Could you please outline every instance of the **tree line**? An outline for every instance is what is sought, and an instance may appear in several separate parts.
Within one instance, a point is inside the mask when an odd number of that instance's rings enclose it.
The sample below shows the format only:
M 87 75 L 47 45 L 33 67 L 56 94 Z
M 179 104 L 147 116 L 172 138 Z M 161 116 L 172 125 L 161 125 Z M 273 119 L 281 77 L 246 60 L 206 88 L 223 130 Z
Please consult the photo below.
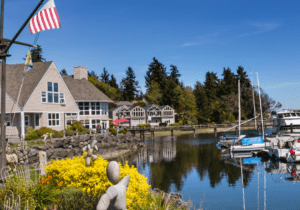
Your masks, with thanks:
M 89 71 L 88 75 L 88 79 L 91 83 L 114 101 L 138 101 L 144 99 L 150 104 L 168 105 L 174 108 L 177 114 L 176 116 L 185 123 L 220 123 L 233 122 L 238 119 L 238 80 L 240 80 L 241 86 L 241 117 L 243 121 L 254 117 L 254 109 L 252 93 L 253 88 L 256 113 L 257 116 L 260 112 L 258 90 L 257 86 L 252 86 L 248 75 L 242 66 L 238 66 L 235 73 L 228 67 L 223 69 L 222 77 L 220 79 L 215 72 L 206 72 L 205 79 L 202 83 L 196 80 L 194 87 L 184 85 L 180 79 L 181 75 L 176 65 L 170 65 L 169 69 L 154 57 L 146 72 L 145 81 L 146 92 L 144 93 L 140 90 L 139 81 L 137 81 L 134 70 L 129 66 L 126 70 L 126 76 L 118 82 L 113 74 L 110 74 L 105 67 L 99 76 L 93 71 Z M 281 103 L 274 100 L 260 88 L 262 103 L 263 114 L 281 108 Z M 38 58 L 32 61 L 34 62 L 46 61 L 41 55 L 42 51 L 40 45 L 38 48 L 33 50 L 33 58 Z M 67 76 L 67 71 L 63 68 L 60 73 Z

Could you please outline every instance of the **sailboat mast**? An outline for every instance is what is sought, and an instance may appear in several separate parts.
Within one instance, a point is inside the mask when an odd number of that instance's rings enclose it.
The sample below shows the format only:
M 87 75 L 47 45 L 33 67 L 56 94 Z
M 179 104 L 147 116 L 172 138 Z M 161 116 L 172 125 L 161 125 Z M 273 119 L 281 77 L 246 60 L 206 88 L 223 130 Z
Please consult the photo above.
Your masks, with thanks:
M 239 111 L 238 109 L 239 118 L 238 123 L 239 121 L 239 136 L 240 138 L 240 134 L 241 120 L 241 111 L 240 96 L 240 80 L 238 80 L 238 107 Z
M 262 106 L 261 101 L 261 97 L 259 83 L 258 73 L 256 71 L 257 75 L 257 79 L 258 85 L 259 94 L 260 108 L 261 121 L 262 133 L 263 139 L 264 137 L 264 130 L 263 117 Z
M 242 162 L 242 158 L 240 158 L 240 162 L 241 174 L 242 187 L 243 201 L 243 209 L 245 210 L 246 209 L 245 206 L 245 198 L 244 191 L 243 176 L 243 171 Z
M 255 103 L 254 90 L 252 76 L 252 72 L 250 68 L 251 81 L 252 85 L 252 89 L 253 103 L 254 111 L 253 109 L 254 113 L 254 118 L 256 115 L 256 110 Z M 256 118 L 254 119 L 255 121 L 255 130 L 257 130 L 257 125 Z

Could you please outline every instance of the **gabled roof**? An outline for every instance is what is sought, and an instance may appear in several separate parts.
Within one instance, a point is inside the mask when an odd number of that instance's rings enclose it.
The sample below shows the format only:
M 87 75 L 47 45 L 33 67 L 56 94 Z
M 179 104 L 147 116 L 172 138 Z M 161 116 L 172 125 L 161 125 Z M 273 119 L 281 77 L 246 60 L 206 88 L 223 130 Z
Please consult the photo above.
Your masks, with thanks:
M 127 101 L 116 101 L 113 103 L 117 106 L 120 106 L 125 105 L 132 106 L 133 104 L 133 102 Z
M 20 95 L 19 103 L 19 106 L 23 107 L 40 81 L 41 79 L 52 63 L 52 61 L 47 61 L 49 62 L 37 62 L 33 63 L 33 67 L 25 73 L 24 78 L 24 80 L 22 88 Z M 23 74 L 25 66 L 24 64 L 7 64 L 6 67 L 6 91 L 16 102 L 18 95 L 19 91 L 22 81 Z M 0 65 L 0 75 L 2 75 L 2 65 Z M 0 81 L 0 85 L 1 83 L 3 81 Z
M 147 110 L 153 107 L 156 107 L 160 109 L 161 108 L 157 105 L 156 105 L 153 104 L 149 105 L 142 107 L 146 110 Z
M 62 77 L 71 93 L 75 101 L 94 101 L 113 102 L 112 100 L 97 88 L 87 80 L 85 79 L 74 79 L 73 75 L 68 75 L 66 76 L 62 76 Z
M 131 106 L 125 105 L 123 105 L 121 106 L 114 107 L 108 110 L 111 112 L 112 111 L 118 111 L 124 108 L 130 110 Z

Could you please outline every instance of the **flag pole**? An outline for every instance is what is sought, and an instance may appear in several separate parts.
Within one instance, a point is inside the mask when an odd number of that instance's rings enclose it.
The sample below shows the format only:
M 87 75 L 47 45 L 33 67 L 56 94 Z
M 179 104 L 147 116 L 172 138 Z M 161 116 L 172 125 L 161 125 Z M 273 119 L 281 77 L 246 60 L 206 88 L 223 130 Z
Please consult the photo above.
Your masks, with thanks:
M 2 61 L 2 69 L 1 90 L 1 148 L 2 150 L 0 164 L 0 170 L 4 168 L 6 165 L 6 136 L 5 119 L 5 115 L 6 111 L 5 108 L 6 102 L 5 98 L 6 94 L 6 57 L 11 56 L 7 54 L 7 53 L 9 49 L 23 30 L 24 28 L 30 20 L 39 7 L 43 4 L 44 0 L 41 0 L 34 10 L 23 24 L 11 41 L 8 43 L 7 41 L 3 40 L 4 22 L 4 0 L 1 0 L 1 9 L 0 30 L 0 36 L 1 40 L 0 47 L 1 50 L 0 57 Z

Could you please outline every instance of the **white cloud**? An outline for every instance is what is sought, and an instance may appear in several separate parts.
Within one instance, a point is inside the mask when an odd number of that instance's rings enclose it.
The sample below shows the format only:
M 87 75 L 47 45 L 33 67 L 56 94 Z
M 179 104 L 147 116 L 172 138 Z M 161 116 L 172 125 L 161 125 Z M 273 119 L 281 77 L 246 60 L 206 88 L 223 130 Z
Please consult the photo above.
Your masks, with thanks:
M 187 42 L 181 45 L 181 47 L 187 47 L 200 45 L 212 42 L 213 38 L 217 37 L 219 34 L 217 31 L 216 33 L 206 34 L 195 38 L 195 40 L 190 42 Z
M 254 35 L 267 32 L 274 30 L 280 26 L 281 25 L 280 23 L 264 22 L 251 22 L 248 24 L 256 29 L 252 32 L 247 33 L 237 36 L 240 37 L 250 36 Z

